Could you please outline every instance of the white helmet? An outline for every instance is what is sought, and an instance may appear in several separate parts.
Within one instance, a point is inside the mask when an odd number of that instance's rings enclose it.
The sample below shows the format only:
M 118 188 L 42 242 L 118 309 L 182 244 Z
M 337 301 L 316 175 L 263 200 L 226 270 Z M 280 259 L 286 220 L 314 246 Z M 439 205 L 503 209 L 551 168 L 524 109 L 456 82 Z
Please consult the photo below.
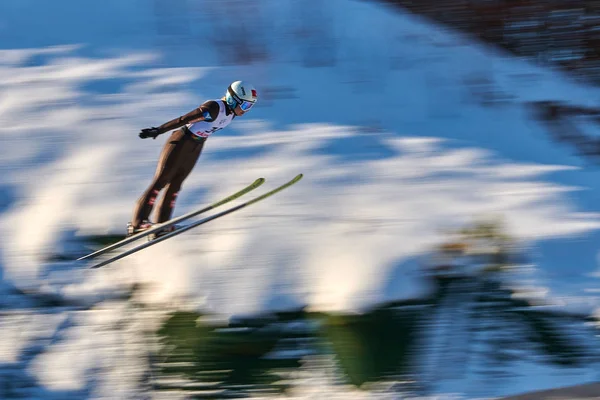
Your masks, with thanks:
M 257 100 L 257 92 L 254 86 L 248 82 L 240 81 L 235 81 L 229 86 L 225 95 L 225 99 L 227 103 L 233 110 L 238 104 L 243 111 L 247 111 L 254 105 Z

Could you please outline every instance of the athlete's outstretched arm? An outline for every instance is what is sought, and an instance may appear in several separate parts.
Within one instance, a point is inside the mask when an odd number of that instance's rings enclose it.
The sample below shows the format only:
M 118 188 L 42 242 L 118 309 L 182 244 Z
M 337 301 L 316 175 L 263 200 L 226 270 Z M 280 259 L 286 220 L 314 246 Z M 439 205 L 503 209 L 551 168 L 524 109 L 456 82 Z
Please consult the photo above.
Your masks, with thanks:
M 188 123 L 206 120 L 212 120 L 215 116 L 215 111 L 212 103 L 217 103 L 213 101 L 208 101 L 197 108 L 186 114 L 163 124 L 158 127 L 146 128 L 141 130 L 139 137 L 144 139 L 150 137 L 154 139 L 159 135 L 178 128 Z M 218 104 L 217 106 L 217 114 L 218 112 Z

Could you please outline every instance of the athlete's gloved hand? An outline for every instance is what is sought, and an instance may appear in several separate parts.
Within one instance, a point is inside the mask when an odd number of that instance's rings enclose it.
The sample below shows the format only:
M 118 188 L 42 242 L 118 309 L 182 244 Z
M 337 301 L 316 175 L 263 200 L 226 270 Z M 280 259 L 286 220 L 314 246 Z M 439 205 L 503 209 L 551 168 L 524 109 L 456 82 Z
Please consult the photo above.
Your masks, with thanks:
M 154 139 L 160 134 L 159 129 L 155 127 L 151 127 L 153 128 L 148 128 L 142 129 L 139 135 L 140 138 L 145 139 L 150 137 Z

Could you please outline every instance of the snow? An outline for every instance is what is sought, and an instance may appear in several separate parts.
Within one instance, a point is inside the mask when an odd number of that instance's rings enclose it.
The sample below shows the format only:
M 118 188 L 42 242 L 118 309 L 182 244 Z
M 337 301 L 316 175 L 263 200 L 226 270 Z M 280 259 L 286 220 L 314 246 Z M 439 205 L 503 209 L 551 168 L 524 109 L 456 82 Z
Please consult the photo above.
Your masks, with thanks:
M 292 1 L 272 0 L 236 3 L 239 15 L 252 11 L 259 23 L 247 40 L 257 62 L 236 66 L 226 46 L 212 47 L 207 39 L 226 28 L 225 40 L 244 37 L 223 15 L 225 7 L 217 2 L 201 3 L 159 0 L 152 2 L 111 0 L 75 7 L 75 1 L 5 0 L 0 6 L 0 154 L 0 235 L 0 280 L 18 287 L 56 286 L 51 290 L 90 302 L 117 297 L 129 285 L 140 281 L 147 288 L 139 298 L 149 304 L 195 308 L 232 316 L 303 306 L 322 311 L 358 311 L 378 302 L 417 296 L 427 289 L 419 280 L 417 258 L 442 239 L 441 230 L 483 216 L 504 215 L 511 233 L 528 242 L 535 254 L 536 267 L 525 284 L 562 307 L 600 313 L 598 250 L 600 220 L 596 166 L 577 156 L 569 147 L 553 142 L 543 126 L 532 120 L 524 102 L 551 98 L 589 106 L 598 105 L 600 90 L 578 83 L 561 73 L 509 58 L 500 51 L 474 44 L 455 32 L 434 28 L 418 17 L 390 11 L 387 6 L 348 0 L 333 0 L 304 7 Z M 138 139 L 137 130 L 159 124 L 192 109 L 206 99 L 220 97 L 231 80 L 250 79 L 264 93 L 256 109 L 209 139 L 196 169 L 186 181 L 175 212 L 180 214 L 228 195 L 263 175 L 269 189 L 303 172 L 302 182 L 267 201 L 150 248 L 96 272 L 46 265 L 44 256 L 71 235 L 123 231 L 137 199 L 151 179 L 165 135 L 155 141 Z M 105 387 L 117 381 L 124 392 L 135 389 L 117 372 L 105 373 L 103 367 L 119 357 L 109 352 L 119 339 L 108 332 L 94 335 L 103 322 L 87 317 L 74 317 L 60 341 L 44 343 L 46 350 L 25 367 L 41 385 L 59 398 Z M 8 334 L 0 341 L 2 362 L 13 363 L 36 331 L 49 336 L 63 315 L 33 314 L 30 326 L 4 319 Z M 551 371 L 541 370 L 515 387 L 547 387 L 559 383 Z M 486 106 L 482 95 L 493 88 L 500 103 Z M 582 374 L 565 378 L 564 383 L 589 382 L 590 376 Z M 301 11 L 316 18 L 312 21 L 295 17 Z M 96 370 L 98 383 L 85 381 Z M 453 386 L 439 393 L 457 392 Z M 114 318 L 124 318 L 117 307 Z

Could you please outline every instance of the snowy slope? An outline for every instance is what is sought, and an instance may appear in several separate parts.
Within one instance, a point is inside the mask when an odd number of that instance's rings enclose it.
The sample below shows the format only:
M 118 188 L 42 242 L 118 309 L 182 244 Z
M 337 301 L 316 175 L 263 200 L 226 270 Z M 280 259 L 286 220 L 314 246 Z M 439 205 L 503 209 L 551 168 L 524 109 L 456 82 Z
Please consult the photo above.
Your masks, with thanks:
M 512 233 L 532 245 L 538 268 L 526 283 L 567 306 L 588 311 L 599 308 L 597 250 L 599 221 L 596 167 L 550 139 L 544 127 L 531 119 L 524 102 L 549 98 L 596 106 L 599 90 L 577 84 L 564 75 L 505 57 L 502 53 L 474 45 L 466 39 L 380 5 L 348 0 L 309 3 L 275 0 L 236 3 L 234 15 L 225 14 L 226 2 L 114 0 L 82 5 L 74 0 L 0 2 L 0 126 L 2 170 L 0 177 L 0 284 L 33 287 L 55 280 L 62 294 L 94 298 L 138 281 L 152 286 L 145 301 L 200 308 L 229 316 L 307 304 L 315 310 L 356 310 L 380 301 L 416 296 L 423 291 L 414 259 L 441 240 L 440 229 L 484 215 L 504 214 Z M 263 175 L 269 188 L 303 171 L 305 178 L 300 184 L 273 199 L 92 273 L 44 264 L 41 260 L 73 235 L 122 231 L 131 214 L 134 202 L 150 181 L 160 149 L 167 137 L 143 141 L 136 136 L 139 128 L 158 125 L 195 107 L 207 98 L 219 98 L 230 81 L 249 79 L 262 91 L 261 104 L 226 130 L 211 137 L 200 160 L 180 196 L 177 213 L 214 201 Z M 483 105 L 477 93 L 492 89 L 497 95 L 498 103 Z M 238 64 L 241 51 L 250 64 Z M 233 24 L 252 15 L 247 24 Z

